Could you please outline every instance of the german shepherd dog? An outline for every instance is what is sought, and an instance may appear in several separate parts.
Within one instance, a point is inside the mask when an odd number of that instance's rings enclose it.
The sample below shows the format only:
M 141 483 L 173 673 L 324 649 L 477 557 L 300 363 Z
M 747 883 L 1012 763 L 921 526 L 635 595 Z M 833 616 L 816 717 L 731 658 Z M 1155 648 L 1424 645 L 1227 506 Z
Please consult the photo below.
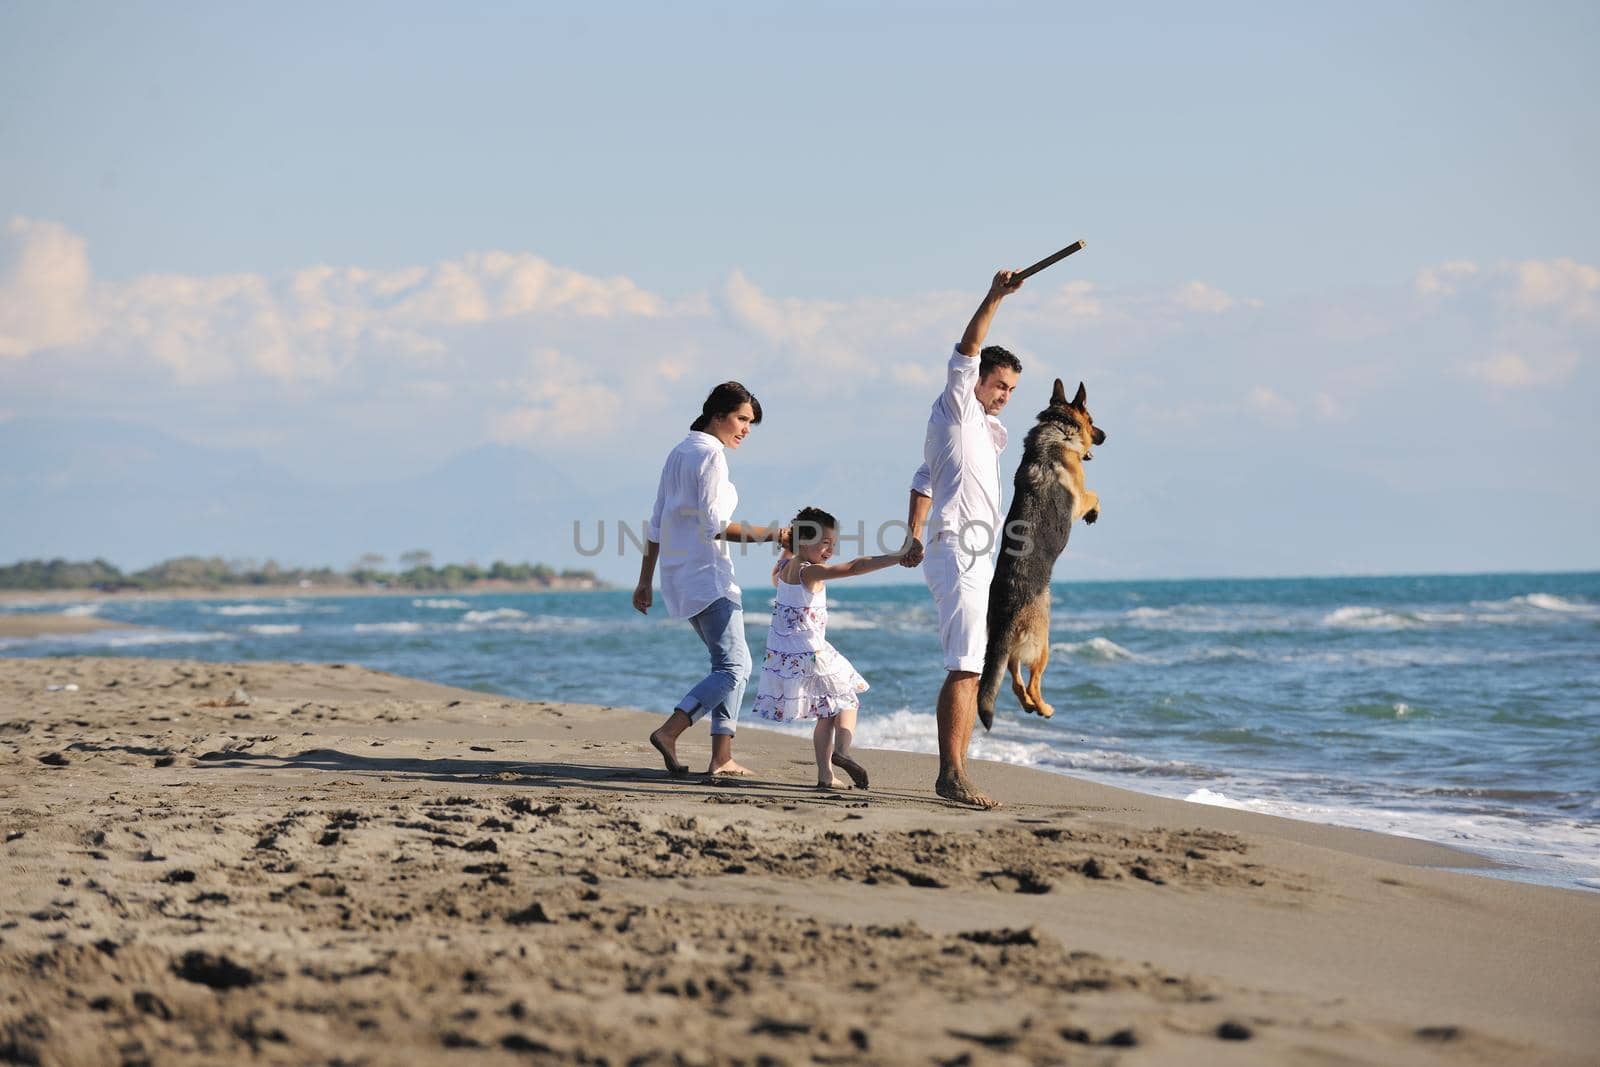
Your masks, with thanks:
M 978 703 L 979 716 L 986 730 L 992 727 L 995 703 L 1003 676 L 1009 669 L 1013 691 L 1023 708 L 1048 719 L 1054 708 L 1043 700 L 1040 687 L 1049 656 L 1050 582 L 1054 563 L 1068 543 L 1071 525 L 1079 519 L 1092 525 L 1099 517 L 1099 496 L 1084 486 L 1083 462 L 1092 459 L 1091 446 L 1103 444 L 1107 435 L 1095 426 L 1086 406 L 1086 389 L 1081 382 L 1073 400 L 1067 401 L 1062 382 L 1056 379 L 1049 406 L 1037 416 L 1037 424 L 1026 436 L 1023 458 L 1015 476 L 1012 502 L 1002 535 L 1001 550 L 990 589 L 987 620 L 988 638 Z M 1025 663 L 1030 673 L 1025 687 L 1020 672 Z

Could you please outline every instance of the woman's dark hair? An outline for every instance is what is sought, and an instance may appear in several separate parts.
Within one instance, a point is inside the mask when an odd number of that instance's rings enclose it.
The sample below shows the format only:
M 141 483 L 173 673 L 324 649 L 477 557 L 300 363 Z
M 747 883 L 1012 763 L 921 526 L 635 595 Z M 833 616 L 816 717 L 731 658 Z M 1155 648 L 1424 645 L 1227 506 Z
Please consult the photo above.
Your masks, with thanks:
M 794 545 L 820 540 L 822 529 L 837 530 L 838 526 L 837 520 L 832 514 L 813 506 L 807 506 L 797 513 L 792 523 Z
M 752 424 L 759 424 L 762 419 L 762 409 L 759 401 L 738 381 L 727 381 L 715 387 L 704 401 L 701 415 L 691 424 L 690 431 L 706 431 L 714 418 L 734 413 L 743 403 L 749 403 L 753 411 Z

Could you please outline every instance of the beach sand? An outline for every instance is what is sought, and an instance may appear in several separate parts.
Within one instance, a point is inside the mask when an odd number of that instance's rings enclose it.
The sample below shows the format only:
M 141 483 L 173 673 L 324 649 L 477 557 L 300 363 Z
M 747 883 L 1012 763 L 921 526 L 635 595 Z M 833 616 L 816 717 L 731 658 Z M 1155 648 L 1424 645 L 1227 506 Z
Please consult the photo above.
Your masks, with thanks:
M 0 661 L 0 1059 L 31 1063 L 431 1063 L 450 1055 L 487 1063 L 725 1064 L 1360 1063 L 1594 1063 L 1600 1040 L 1600 896 L 1430 868 L 1484 862 L 1426 843 L 1171 801 L 1009 766 L 975 763 L 977 781 L 1008 804 L 992 814 L 955 809 L 932 796 L 933 760 L 923 755 L 863 751 L 872 790 L 814 791 L 809 739 L 745 729 L 736 750 L 758 781 L 669 780 L 643 740 L 660 717 L 624 709 L 514 701 L 344 666 L 91 658 Z M 704 767 L 708 740 L 699 726 L 679 754 Z
M 28 638 L 57 635 L 86 633 L 108 629 L 135 629 L 130 626 L 100 619 L 93 616 L 43 613 L 0 614 L 0 638 Z

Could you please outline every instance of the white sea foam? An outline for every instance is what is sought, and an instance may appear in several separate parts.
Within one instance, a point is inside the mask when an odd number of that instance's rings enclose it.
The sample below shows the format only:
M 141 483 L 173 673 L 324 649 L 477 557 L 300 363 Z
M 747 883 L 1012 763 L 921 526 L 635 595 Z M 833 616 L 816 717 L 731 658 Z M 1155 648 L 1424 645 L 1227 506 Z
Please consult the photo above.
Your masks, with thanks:
M 1322 620 L 1324 625 L 1343 628 L 1368 629 L 1390 629 L 1403 628 L 1414 624 L 1414 620 L 1406 615 L 1367 606 L 1343 606 L 1325 615 Z
M 878 628 L 878 624 L 871 620 L 850 612 L 835 610 L 830 606 L 827 624 L 828 630 L 873 630 Z
M 1404 811 L 1378 807 L 1361 807 L 1232 794 L 1201 787 L 1182 798 L 1196 803 L 1264 813 L 1311 822 L 1365 829 L 1461 848 L 1513 866 L 1539 871 L 1561 883 L 1600 889 L 1600 828 L 1579 820 L 1532 823 L 1500 816 L 1440 811 Z
M 302 628 L 299 624 L 258 624 L 244 627 L 248 632 L 264 636 L 287 635 L 301 632 Z
M 62 615 L 77 617 L 92 616 L 97 615 L 103 605 L 97 603 L 87 603 L 69 606 L 62 611 Z
M 303 605 L 289 603 L 278 605 L 255 603 L 216 606 L 201 605 L 199 611 L 206 613 L 212 613 L 225 616 L 247 616 L 292 614 L 303 610 Z
M 411 600 L 411 606 L 432 609 L 466 609 L 470 607 L 469 603 L 462 600 L 450 598 L 422 598 Z
M 529 618 L 527 613 L 513 608 L 498 608 L 500 609 L 469 611 L 462 617 L 461 622 L 469 624 L 501 623 Z
M 1009 735 L 986 734 L 974 737 L 970 751 L 972 757 L 1062 772 L 1089 771 L 1111 774 L 1204 774 L 1200 768 L 1179 761 L 1146 759 L 1125 751 L 1099 747 L 1067 747 L 1094 743 L 1079 734 L 1064 734 L 1060 739 L 1043 737 L 1042 731 L 1055 729 L 1032 722 L 1013 724 Z M 901 708 L 887 715 L 867 714 L 859 718 L 855 740 L 863 747 L 927 753 L 938 752 L 935 715 Z M 1096 738 L 1102 743 L 1116 740 L 1112 738 Z
M 1058 643 L 1051 644 L 1051 652 L 1094 661 L 1109 662 L 1143 660 L 1143 657 L 1102 636 L 1096 636 L 1083 641 Z
M 151 631 L 122 634 L 109 633 L 103 643 L 112 648 L 150 646 L 174 644 L 192 644 L 207 643 L 230 639 L 233 635 L 217 632 L 203 633 L 175 631 Z
M 1586 613 L 1593 610 L 1593 606 L 1572 601 L 1556 595 L 1538 592 L 1513 598 L 1512 603 L 1522 603 L 1548 611 L 1568 613 Z
M 362 633 L 414 633 L 421 632 L 424 628 L 421 623 L 413 622 L 383 622 L 379 623 L 359 623 L 354 625 L 354 631 Z

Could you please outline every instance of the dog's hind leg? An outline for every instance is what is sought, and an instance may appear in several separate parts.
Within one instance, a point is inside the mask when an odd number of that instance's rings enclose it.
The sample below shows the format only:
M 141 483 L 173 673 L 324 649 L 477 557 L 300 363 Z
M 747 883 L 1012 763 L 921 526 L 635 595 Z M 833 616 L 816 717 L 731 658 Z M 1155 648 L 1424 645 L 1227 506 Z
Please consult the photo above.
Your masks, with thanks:
M 1054 708 L 1043 700 L 1041 689 L 1043 677 L 1051 653 L 1048 640 L 1039 643 L 1039 652 L 1035 661 L 1029 664 L 1029 676 L 1027 694 L 1033 706 L 1031 709 L 1045 719 L 1053 715 Z
M 1030 698 L 1024 685 L 1021 673 L 1022 661 L 1020 655 L 1013 655 L 1008 665 L 1011 674 L 1012 690 L 1020 706 L 1026 711 L 1034 711 Z

